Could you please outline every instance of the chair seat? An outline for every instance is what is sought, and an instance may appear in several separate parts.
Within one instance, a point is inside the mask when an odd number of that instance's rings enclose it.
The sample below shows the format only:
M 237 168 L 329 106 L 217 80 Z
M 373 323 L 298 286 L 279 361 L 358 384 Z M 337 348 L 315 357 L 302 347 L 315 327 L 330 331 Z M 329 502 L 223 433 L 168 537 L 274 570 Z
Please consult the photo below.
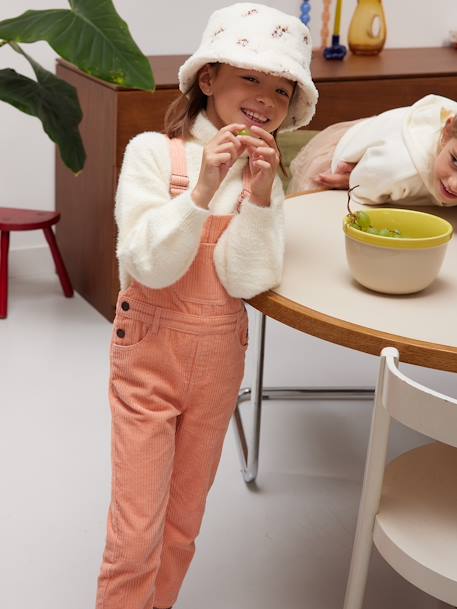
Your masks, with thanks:
M 403 454 L 388 465 L 385 472 L 381 502 L 375 523 L 373 538 L 376 547 L 387 562 L 407 580 L 423 591 L 452 605 L 457 605 L 457 448 L 435 442 Z
M 51 251 L 57 273 L 65 296 L 73 297 L 73 288 L 62 258 L 52 226 L 60 220 L 60 213 L 53 211 L 48 211 L 0 207 L 0 319 L 6 319 L 8 307 L 8 266 L 10 239 L 10 231 L 28 231 L 38 229 L 42 229 Z
M 60 218 L 60 213 L 53 211 L 44 211 L 27 209 L 9 208 L 0 207 L 0 231 L 22 231 L 40 229 L 48 227 L 57 223 Z

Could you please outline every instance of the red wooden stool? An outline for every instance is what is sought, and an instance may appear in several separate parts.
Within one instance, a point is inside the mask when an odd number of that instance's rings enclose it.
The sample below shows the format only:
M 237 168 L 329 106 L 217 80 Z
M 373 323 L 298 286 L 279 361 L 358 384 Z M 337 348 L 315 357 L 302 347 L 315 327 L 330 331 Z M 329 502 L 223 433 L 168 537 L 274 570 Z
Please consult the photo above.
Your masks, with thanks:
M 10 234 L 11 231 L 27 231 L 31 230 L 42 229 L 51 250 L 55 265 L 63 290 L 65 297 L 73 297 L 73 289 L 61 255 L 51 226 L 57 223 L 60 219 L 60 213 L 56 212 L 11 208 L 0 208 L 0 232 L 1 236 L 0 249 L 0 318 L 7 318 L 8 291 L 8 258 Z

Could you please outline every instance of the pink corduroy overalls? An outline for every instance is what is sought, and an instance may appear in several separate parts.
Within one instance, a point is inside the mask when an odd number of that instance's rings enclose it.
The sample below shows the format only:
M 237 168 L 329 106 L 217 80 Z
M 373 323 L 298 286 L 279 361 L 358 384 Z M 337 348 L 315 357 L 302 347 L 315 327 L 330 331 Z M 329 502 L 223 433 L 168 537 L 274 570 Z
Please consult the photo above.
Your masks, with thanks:
M 215 476 L 227 428 L 235 406 L 244 371 L 244 362 L 248 339 L 248 320 L 244 302 L 227 294 L 216 273 L 213 258 L 215 244 L 234 216 L 210 215 L 204 226 L 197 255 L 186 274 L 174 284 L 162 289 L 151 289 L 135 281 L 119 294 L 111 346 L 110 400 L 112 419 L 112 494 L 108 517 L 107 538 L 98 584 L 96 609 L 137 609 L 168 608 L 174 604 L 195 550 L 195 539 L 199 533 L 207 495 Z M 172 165 L 170 195 L 174 196 L 189 188 L 183 140 L 170 140 Z M 249 187 L 246 170 L 240 204 Z

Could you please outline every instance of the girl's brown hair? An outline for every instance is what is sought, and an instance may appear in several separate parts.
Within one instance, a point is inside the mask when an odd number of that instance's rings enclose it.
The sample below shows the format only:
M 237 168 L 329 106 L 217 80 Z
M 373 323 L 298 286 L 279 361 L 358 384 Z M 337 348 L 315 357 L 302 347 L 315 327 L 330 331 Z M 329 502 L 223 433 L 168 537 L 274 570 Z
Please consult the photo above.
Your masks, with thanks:
M 199 77 L 204 65 L 198 72 L 191 88 L 186 95 L 181 94 L 169 105 L 164 118 L 164 132 L 170 138 L 181 138 L 186 140 L 191 138 L 191 130 L 197 116 L 202 110 L 206 110 L 208 97 L 201 91 L 199 84 Z M 289 174 L 283 164 L 281 152 L 278 145 L 280 159 L 279 164 L 284 175 L 288 177 Z M 219 63 L 209 63 L 216 69 L 216 74 L 222 64 Z M 278 129 L 272 133 L 277 144 L 277 137 Z
M 170 138 L 182 138 L 186 140 L 191 138 L 191 130 L 197 116 L 202 110 L 206 110 L 208 97 L 201 91 L 199 84 L 199 77 L 204 65 L 198 72 L 193 83 L 191 88 L 186 95 L 181 94 L 171 103 L 166 112 L 164 119 L 164 130 L 166 135 Z M 214 67 L 217 73 L 221 64 L 216 63 L 209 64 Z

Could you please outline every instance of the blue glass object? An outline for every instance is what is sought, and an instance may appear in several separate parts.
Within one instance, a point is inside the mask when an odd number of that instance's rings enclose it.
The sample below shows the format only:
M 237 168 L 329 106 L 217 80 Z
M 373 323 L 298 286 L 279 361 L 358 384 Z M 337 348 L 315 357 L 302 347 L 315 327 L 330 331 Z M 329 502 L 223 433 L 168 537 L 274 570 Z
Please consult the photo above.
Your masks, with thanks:
M 310 21 L 310 10 L 311 12 L 310 0 L 303 0 L 303 1 L 300 8 L 300 19 L 307 27 Z
M 325 59 L 330 60 L 343 60 L 347 53 L 347 49 L 346 46 L 340 44 L 340 39 L 339 35 L 332 35 L 332 39 L 331 46 L 325 48 L 323 54 Z

